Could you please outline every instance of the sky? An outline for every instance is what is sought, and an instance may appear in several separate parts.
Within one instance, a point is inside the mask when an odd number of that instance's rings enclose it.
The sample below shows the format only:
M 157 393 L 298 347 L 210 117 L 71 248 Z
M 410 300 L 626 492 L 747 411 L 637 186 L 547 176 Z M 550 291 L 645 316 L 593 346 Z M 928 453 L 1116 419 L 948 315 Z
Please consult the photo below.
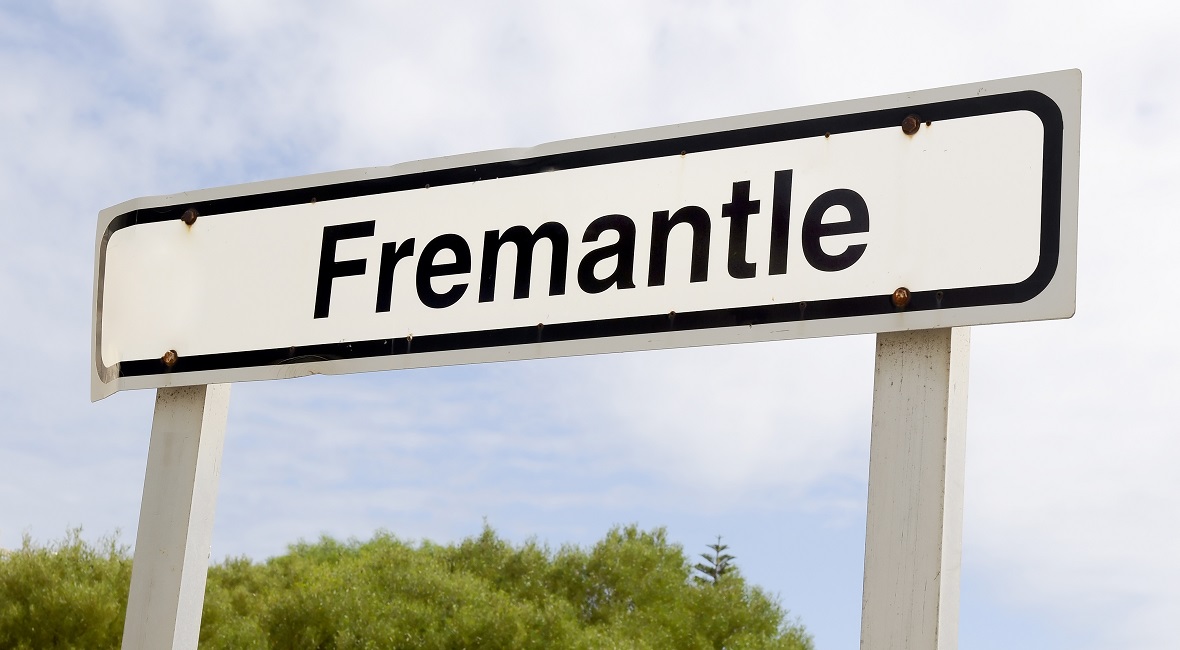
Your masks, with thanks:
M 960 648 L 1174 648 L 1180 609 L 1180 430 L 1176 415 L 1180 345 L 1175 337 L 1180 144 L 1180 6 L 1165 2 L 904 2 L 352 2 L 317 3 L 216 0 L 168 3 L 0 0 L 0 301 L 4 306 L 0 345 L 11 371 L 0 378 L 0 547 L 18 547 L 23 534 L 47 543 L 80 526 L 89 540 L 113 534 L 133 544 L 152 417 L 152 391 L 132 391 L 91 404 L 88 391 L 94 233 L 98 210 L 134 197 L 398 162 L 1071 68 L 1083 71 L 1077 314 L 1069 320 L 973 327 L 966 470 Z M 590 545 L 618 523 L 664 528 L 692 554 L 722 535 L 746 578 L 772 592 L 814 635 L 819 648 L 855 648 L 859 638 L 874 338 L 856 336 L 238 384 L 233 387 L 213 542 L 213 558 L 273 556 L 298 539 L 368 537 L 379 528 L 411 540 L 457 541 L 489 524 L 509 539 Z

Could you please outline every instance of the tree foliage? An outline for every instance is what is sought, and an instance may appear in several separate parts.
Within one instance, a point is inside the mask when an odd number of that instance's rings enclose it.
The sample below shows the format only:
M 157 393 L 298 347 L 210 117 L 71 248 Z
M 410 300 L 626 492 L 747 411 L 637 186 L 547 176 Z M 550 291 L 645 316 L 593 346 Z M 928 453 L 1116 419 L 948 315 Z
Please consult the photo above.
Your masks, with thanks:
M 456 544 L 411 543 L 382 532 L 365 542 L 328 539 L 291 545 L 286 554 L 260 563 L 238 557 L 210 567 L 199 647 L 213 649 L 542 648 L 811 649 L 811 641 L 802 626 L 790 619 L 774 597 L 747 583 L 732 565 L 709 583 L 692 580 L 692 565 L 680 546 L 669 542 L 663 529 L 643 531 L 634 526 L 614 528 L 589 549 L 570 545 L 554 550 L 531 541 L 515 546 L 486 526 L 480 534 Z M 131 569 L 127 550 L 108 541 L 91 548 L 74 532 L 61 543 L 41 548 L 26 541 L 20 550 L 0 553 L 0 648 L 118 648 Z
M 125 548 L 118 545 L 112 537 L 92 546 L 82 539 L 79 530 L 75 529 L 59 542 L 45 546 L 34 545 L 26 534 L 19 550 L 0 551 L 0 649 L 33 650 L 65 648 L 118 648 L 121 640 L 132 563 Z
M 710 554 L 706 553 L 700 555 L 707 563 L 696 563 L 693 568 L 701 574 L 693 577 L 699 582 L 714 585 L 719 584 L 720 580 L 734 568 L 732 562 L 736 557 L 725 552 L 729 547 L 721 543 L 722 536 L 718 535 L 716 544 L 706 545 L 714 552 Z

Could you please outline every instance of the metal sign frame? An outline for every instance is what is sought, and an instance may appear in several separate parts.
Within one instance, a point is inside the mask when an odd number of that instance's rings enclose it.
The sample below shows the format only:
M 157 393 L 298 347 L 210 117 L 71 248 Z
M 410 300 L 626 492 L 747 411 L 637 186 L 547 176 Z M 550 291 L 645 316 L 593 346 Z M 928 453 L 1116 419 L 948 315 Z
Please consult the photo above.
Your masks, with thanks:
M 92 379 L 92 399 L 100 399 L 118 390 L 227 382 L 637 350 L 918 329 L 1068 317 L 1073 314 L 1076 254 L 1080 74 L 1067 71 L 558 142 L 532 148 L 494 151 L 402 164 L 137 199 L 102 211 L 96 237 Z M 930 121 L 1021 111 L 1034 113 L 1044 126 L 1038 263 L 1031 275 L 1016 283 L 912 291 L 901 308 L 890 293 L 725 308 L 501 328 L 464 330 L 422 336 L 373 338 L 203 354 L 111 360 L 102 358 L 104 301 L 108 243 L 117 232 L 142 225 L 184 220 L 190 215 L 239 219 L 270 208 L 383 194 L 620 163 L 891 127 L 898 128 L 909 114 Z

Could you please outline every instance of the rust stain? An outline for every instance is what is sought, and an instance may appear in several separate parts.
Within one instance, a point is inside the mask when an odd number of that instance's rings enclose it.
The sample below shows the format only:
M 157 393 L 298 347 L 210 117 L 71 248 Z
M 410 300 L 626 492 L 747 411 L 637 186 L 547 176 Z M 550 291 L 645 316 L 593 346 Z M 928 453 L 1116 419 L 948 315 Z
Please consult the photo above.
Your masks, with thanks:
M 910 291 L 904 287 L 900 287 L 894 291 L 891 297 L 891 301 L 894 307 L 900 310 L 905 308 L 910 301 Z

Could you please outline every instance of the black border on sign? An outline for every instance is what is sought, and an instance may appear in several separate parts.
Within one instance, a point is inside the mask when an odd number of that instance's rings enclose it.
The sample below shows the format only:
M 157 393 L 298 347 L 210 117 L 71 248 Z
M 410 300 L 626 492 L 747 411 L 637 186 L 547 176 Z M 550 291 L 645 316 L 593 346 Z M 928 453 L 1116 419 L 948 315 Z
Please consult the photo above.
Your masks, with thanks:
M 116 216 L 109 224 L 100 244 L 98 310 L 101 322 L 102 288 L 107 243 L 115 231 L 136 225 L 180 219 L 186 210 L 194 207 L 202 217 L 448 185 L 747 146 L 890 127 L 899 128 L 906 115 L 916 114 L 928 122 L 1028 110 L 1040 118 L 1044 130 L 1039 261 L 1031 275 L 1019 283 L 912 292 L 906 312 L 912 312 L 1020 303 L 1032 299 L 1047 287 L 1057 271 L 1060 249 L 1064 127 L 1061 111 L 1054 101 L 1043 93 L 1028 90 L 987 96 L 912 105 L 538 156 L 529 158 L 336 183 L 135 210 Z M 411 338 L 381 339 L 178 357 L 169 369 L 158 358 L 124 361 L 109 369 L 97 358 L 99 374 L 105 383 L 117 377 L 133 377 L 347 359 L 356 359 L 556 342 L 879 315 L 897 312 L 889 294 L 859 297 L 710 310 L 419 336 Z

